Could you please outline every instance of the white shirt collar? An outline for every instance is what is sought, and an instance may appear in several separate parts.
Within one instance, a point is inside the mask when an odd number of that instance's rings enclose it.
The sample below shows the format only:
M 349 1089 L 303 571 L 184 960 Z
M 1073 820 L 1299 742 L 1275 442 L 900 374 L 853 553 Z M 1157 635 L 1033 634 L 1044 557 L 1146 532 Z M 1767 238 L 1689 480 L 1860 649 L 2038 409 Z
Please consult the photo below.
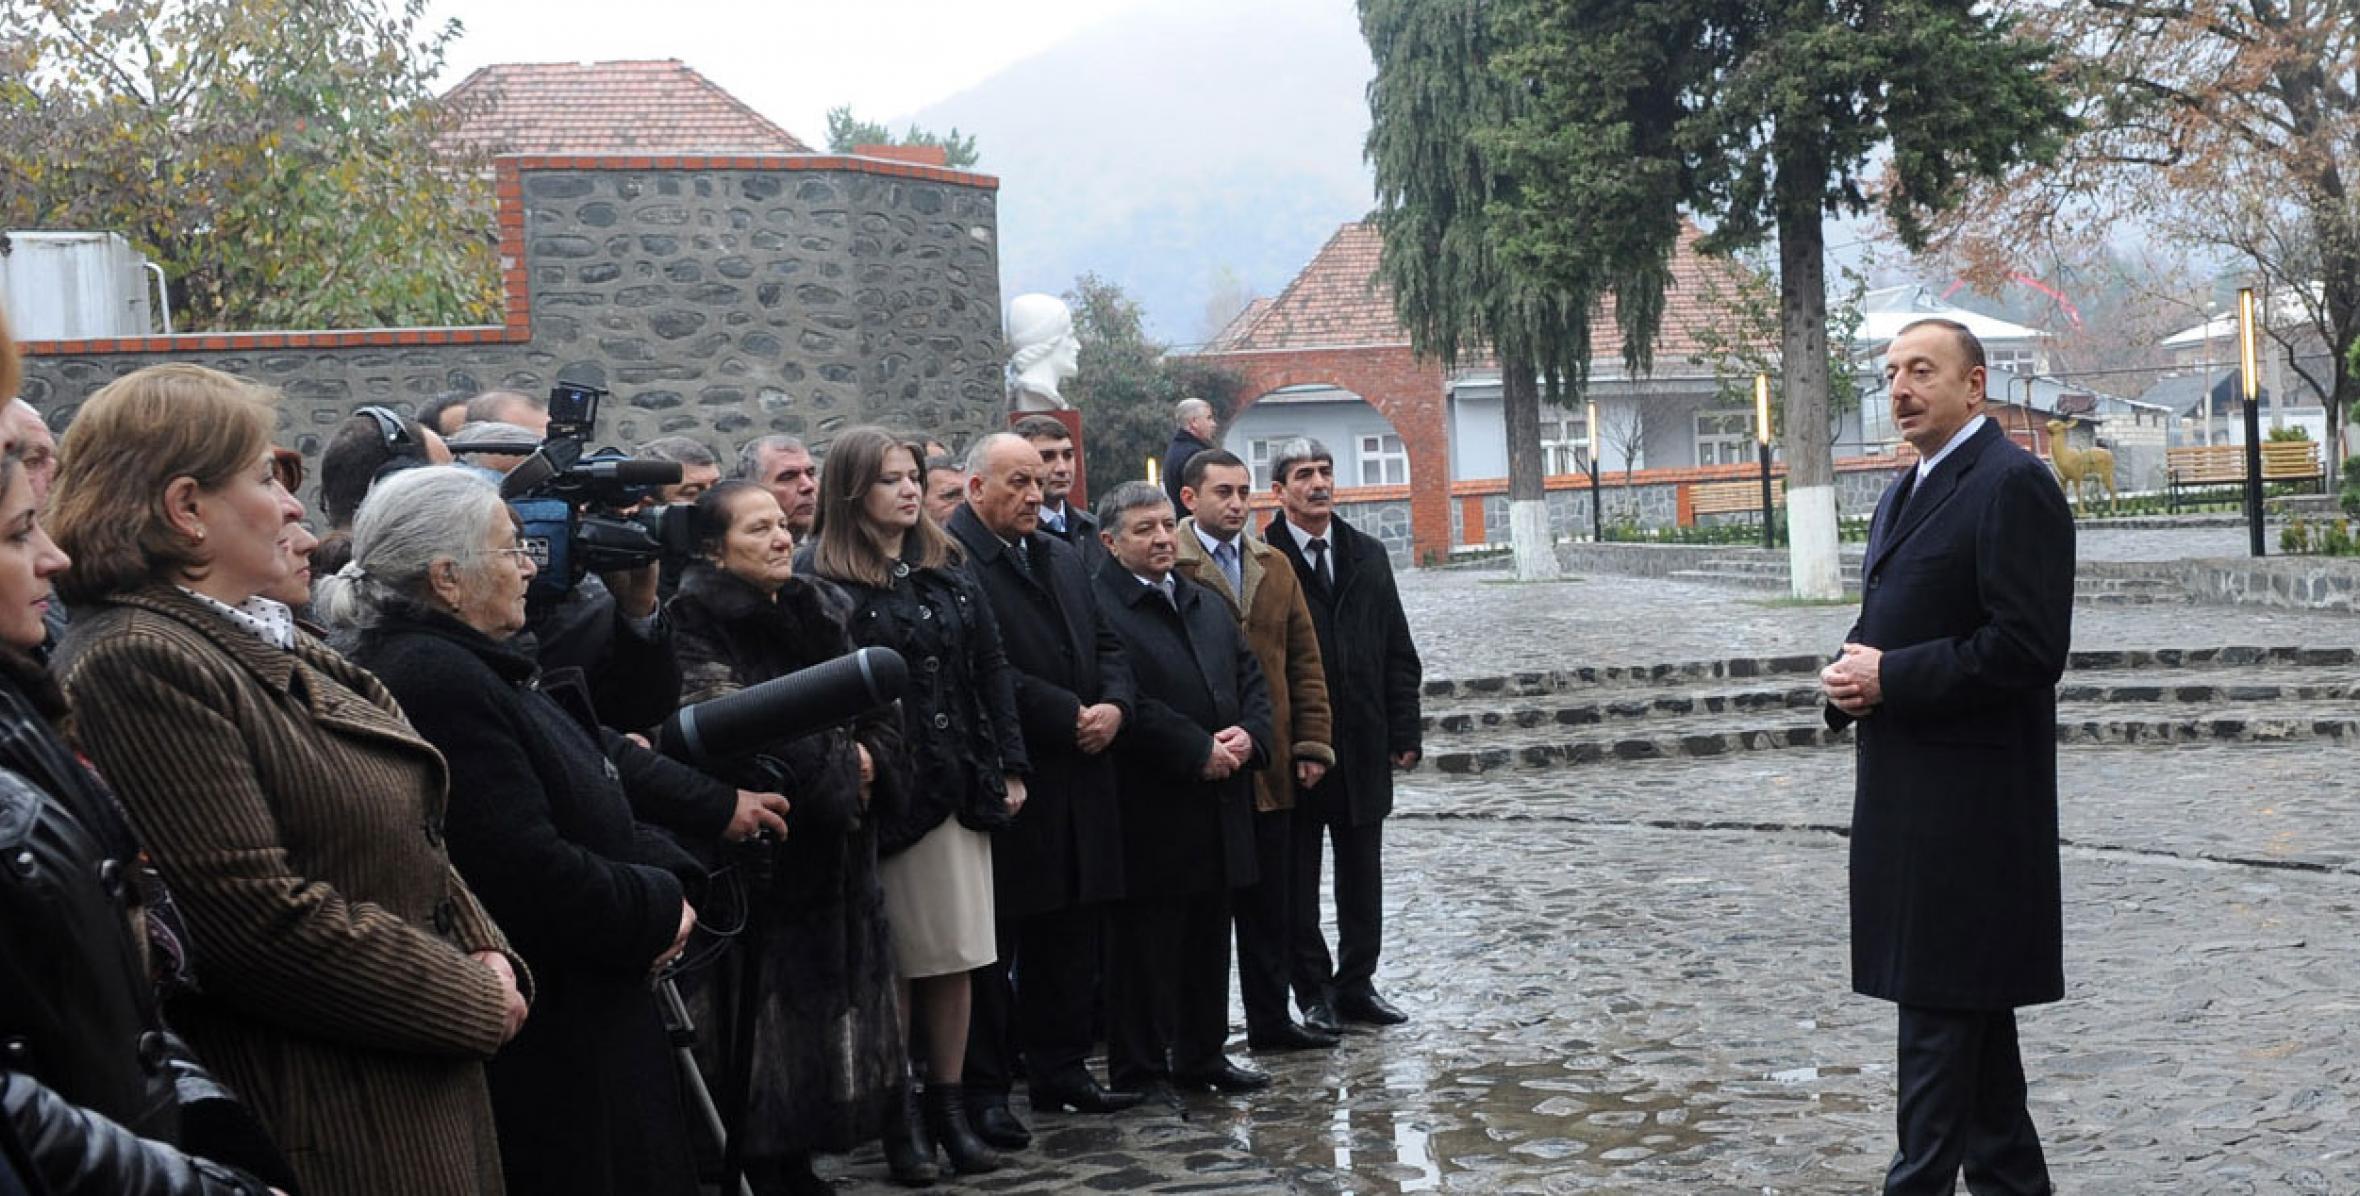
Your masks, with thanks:
M 1307 555 L 1310 551 L 1310 541 L 1315 538 L 1324 539 L 1331 551 L 1335 545 L 1334 534 L 1335 526 L 1332 520 L 1328 531 L 1325 535 L 1317 536 L 1282 516 L 1282 525 L 1291 533 L 1299 547 Z
M 1044 502 L 1038 506 L 1038 513 L 1044 524 L 1054 519 L 1059 527 L 1068 526 L 1072 518 L 1070 506 L 1063 504 L 1054 507 Z
M 236 607 L 182 585 L 181 591 L 263 641 L 281 650 L 293 650 L 296 640 L 296 626 L 292 610 L 286 605 L 259 595 L 252 596 Z
M 1987 420 L 1987 415 L 1977 414 L 1958 430 L 1940 450 L 1930 457 L 1922 458 L 1917 467 L 1917 482 L 1923 482 L 1938 465 L 1963 443 L 1978 431 Z

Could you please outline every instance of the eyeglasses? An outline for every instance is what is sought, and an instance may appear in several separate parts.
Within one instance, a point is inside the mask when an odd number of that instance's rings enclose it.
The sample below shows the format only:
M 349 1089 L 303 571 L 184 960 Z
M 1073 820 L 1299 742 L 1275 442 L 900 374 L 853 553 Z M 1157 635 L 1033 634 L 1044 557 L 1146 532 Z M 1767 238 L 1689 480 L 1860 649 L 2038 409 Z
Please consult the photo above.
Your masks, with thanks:
M 489 554 L 493 556 L 510 557 L 521 563 L 534 559 L 534 550 L 528 547 L 519 546 L 507 548 L 489 550 Z

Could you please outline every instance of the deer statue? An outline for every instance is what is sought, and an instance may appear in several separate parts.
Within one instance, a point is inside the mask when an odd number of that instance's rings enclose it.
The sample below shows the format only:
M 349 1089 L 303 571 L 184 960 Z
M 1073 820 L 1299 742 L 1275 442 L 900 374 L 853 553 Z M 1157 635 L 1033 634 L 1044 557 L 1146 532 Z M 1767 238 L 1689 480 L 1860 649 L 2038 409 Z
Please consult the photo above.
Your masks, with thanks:
M 2070 418 L 2047 421 L 2051 463 L 2069 495 L 2079 500 L 2085 513 L 2088 509 L 2088 486 L 2101 485 L 2107 497 L 2109 514 L 2116 509 L 2117 501 L 2113 454 L 2105 448 L 2094 445 L 2087 450 L 2077 449 L 2070 442 L 2069 431 L 2078 422 Z

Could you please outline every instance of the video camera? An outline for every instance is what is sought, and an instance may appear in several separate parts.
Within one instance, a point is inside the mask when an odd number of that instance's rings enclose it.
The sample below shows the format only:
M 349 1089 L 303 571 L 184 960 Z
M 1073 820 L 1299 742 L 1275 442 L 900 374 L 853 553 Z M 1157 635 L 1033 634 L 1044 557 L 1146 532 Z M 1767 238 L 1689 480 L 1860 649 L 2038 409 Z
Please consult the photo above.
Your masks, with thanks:
M 691 508 L 685 504 L 642 505 L 660 487 L 679 483 L 683 473 L 677 463 L 634 459 L 613 448 L 583 451 L 596 423 L 604 388 L 560 380 L 550 390 L 546 438 L 537 445 L 517 447 L 530 455 L 503 478 L 500 492 L 525 524 L 519 542 L 532 550 L 539 570 L 531 584 L 528 600 L 547 603 L 565 595 L 587 573 L 634 569 L 665 560 L 685 561 L 695 550 Z

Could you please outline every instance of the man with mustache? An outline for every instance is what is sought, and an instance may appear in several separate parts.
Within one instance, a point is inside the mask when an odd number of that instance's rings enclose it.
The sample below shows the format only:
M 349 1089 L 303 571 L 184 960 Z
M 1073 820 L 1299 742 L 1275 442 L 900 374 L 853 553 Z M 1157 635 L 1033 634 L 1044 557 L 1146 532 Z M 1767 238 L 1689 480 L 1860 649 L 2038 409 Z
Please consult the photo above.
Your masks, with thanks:
M 1413 768 L 1422 754 L 1420 711 L 1421 662 L 1413 643 L 1384 545 L 1335 516 L 1333 454 L 1316 440 L 1298 438 L 1280 447 L 1272 460 L 1272 486 L 1283 513 L 1264 528 L 1264 540 L 1289 558 L 1310 608 L 1332 707 L 1331 743 L 1336 763 L 1316 787 L 1299 791 L 1294 832 L 1294 992 L 1306 1025 L 1335 1033 L 1345 1020 L 1377 1026 L 1399 1024 L 1408 1017 L 1378 993 L 1374 983 L 1382 932 L 1381 829 L 1393 805 L 1393 770 Z M 1334 845 L 1338 943 L 1332 962 L 1321 928 L 1319 901 L 1323 840 Z
M 1896 1003 L 1898 1010 L 1898 1149 L 1885 1177 L 1885 1193 L 1951 1193 L 1961 1171 L 1975 1194 L 2046 1194 L 2053 1190 L 2029 1112 L 2014 1009 L 2062 998 L 2062 922 L 2055 753 L 2055 687 L 2067 661 L 2074 585 L 2074 528 L 2062 492 L 2044 464 L 2009 440 L 1985 414 L 1984 348 L 1965 326 L 1929 318 L 1905 326 L 1887 349 L 1886 369 L 1893 420 L 1920 459 L 1888 488 L 1873 518 L 1864 565 L 1861 615 L 1821 680 L 1830 727 L 1857 726 L 1857 774 L 1849 860 L 1854 991 Z

